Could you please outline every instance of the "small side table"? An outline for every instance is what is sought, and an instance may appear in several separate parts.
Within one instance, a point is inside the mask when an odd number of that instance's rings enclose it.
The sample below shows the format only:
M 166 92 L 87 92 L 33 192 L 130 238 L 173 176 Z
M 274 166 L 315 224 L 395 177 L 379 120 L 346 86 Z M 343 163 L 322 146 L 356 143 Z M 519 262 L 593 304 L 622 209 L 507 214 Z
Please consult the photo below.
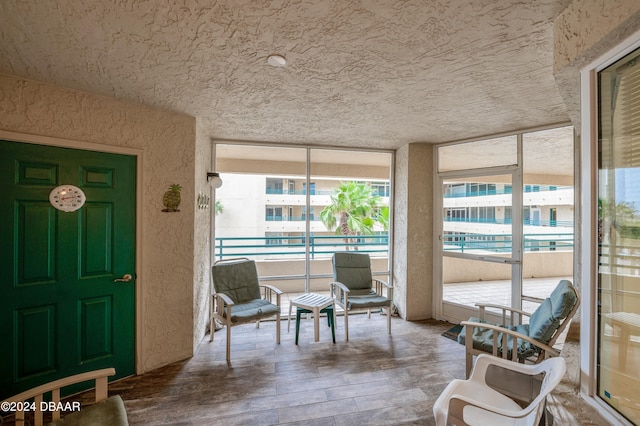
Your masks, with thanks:
M 308 293 L 290 301 L 288 323 L 288 332 L 290 331 L 291 313 L 293 306 L 296 306 L 296 345 L 298 342 L 298 338 L 301 313 L 312 313 L 314 317 L 314 338 L 315 342 L 319 342 L 319 317 L 321 312 L 327 313 L 329 325 L 332 331 L 333 342 L 335 343 L 335 317 L 334 300 L 330 297 L 312 293 Z

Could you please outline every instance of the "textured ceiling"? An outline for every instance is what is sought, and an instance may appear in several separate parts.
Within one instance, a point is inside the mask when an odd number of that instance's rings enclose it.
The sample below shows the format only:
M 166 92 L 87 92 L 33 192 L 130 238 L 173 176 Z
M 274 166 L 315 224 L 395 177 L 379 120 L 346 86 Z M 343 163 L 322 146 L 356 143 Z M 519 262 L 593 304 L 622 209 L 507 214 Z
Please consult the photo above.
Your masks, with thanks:
M 0 0 L 0 72 L 164 108 L 196 116 L 214 138 L 360 147 L 395 148 L 411 142 L 443 142 L 568 121 L 568 114 L 553 77 L 552 21 L 565 9 L 570 0 L 440 0 L 426 2 L 422 0 L 273 0 L 147 0 Z M 285 68 L 273 68 L 265 62 L 270 53 L 280 53 L 289 61 Z

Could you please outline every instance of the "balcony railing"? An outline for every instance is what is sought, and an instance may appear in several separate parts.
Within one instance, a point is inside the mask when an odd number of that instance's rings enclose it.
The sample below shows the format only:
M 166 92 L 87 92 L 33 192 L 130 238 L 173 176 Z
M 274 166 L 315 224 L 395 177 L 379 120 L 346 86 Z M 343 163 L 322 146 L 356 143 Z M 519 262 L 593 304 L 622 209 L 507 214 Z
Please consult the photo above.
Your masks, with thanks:
M 281 189 L 266 188 L 266 194 L 273 195 L 306 195 L 307 190 L 298 190 L 294 191 Z M 311 190 L 310 195 L 329 195 L 333 194 L 333 190 Z
M 265 193 L 269 195 L 306 195 L 307 190 L 286 190 L 282 189 L 266 188 Z M 310 195 L 332 195 L 336 192 L 333 190 L 315 190 L 311 189 Z M 390 192 L 388 188 L 385 190 L 374 190 L 372 194 L 382 197 L 390 197 Z
M 456 217 L 448 217 L 444 218 L 444 222 L 455 222 L 474 223 L 497 224 L 509 225 L 512 224 L 512 219 L 508 218 L 504 218 L 500 219 L 496 218 L 472 218 L 468 217 L 464 218 Z M 526 226 L 536 226 L 559 227 L 574 227 L 574 221 L 544 220 L 535 219 L 533 220 L 524 220 L 523 223 Z
M 246 257 L 257 256 L 282 255 L 301 256 L 305 255 L 305 236 L 284 236 L 282 237 L 228 237 L 216 238 L 215 249 L 216 256 L 220 259 L 225 258 L 242 256 Z M 312 260 L 316 255 L 331 254 L 337 251 L 346 250 L 347 244 L 342 236 L 309 236 L 309 249 Z M 381 253 L 388 254 L 388 234 L 366 236 L 354 236 L 350 238 L 349 247 L 357 247 L 359 252 L 370 253 Z
M 511 236 L 499 234 L 445 234 L 443 237 L 443 250 L 453 252 L 478 251 L 486 251 L 498 253 L 507 253 L 512 251 L 512 241 Z M 524 252 L 539 251 L 573 250 L 573 233 L 566 233 L 564 234 L 523 234 Z
M 282 237 L 229 237 L 215 238 L 215 251 L 217 258 L 268 256 L 305 256 L 305 236 L 284 236 Z M 443 238 L 444 250 L 457 252 L 474 251 L 484 251 L 500 253 L 510 252 L 512 244 L 511 236 L 500 234 L 445 234 Z M 524 234 L 524 248 L 526 252 L 539 251 L 573 250 L 573 233 L 563 233 L 561 234 Z M 309 243 L 310 255 L 312 259 L 317 255 L 325 255 L 346 249 L 346 244 L 342 236 L 309 236 Z M 349 244 L 352 249 L 357 246 L 358 252 L 388 254 L 388 234 L 379 235 L 354 237 Z
M 505 187 L 505 188 L 481 190 L 477 191 L 465 191 L 445 193 L 443 198 L 460 198 L 469 197 L 486 196 L 499 195 L 512 194 L 512 187 Z M 537 192 L 554 191 L 572 189 L 574 188 L 570 186 L 558 186 L 536 185 L 527 185 L 523 188 L 525 193 Z
M 289 222 L 296 221 L 304 221 L 306 220 L 306 216 L 302 215 L 303 216 L 282 216 L 270 215 L 266 215 L 264 219 L 268 222 L 274 221 L 278 222 L 283 221 Z M 311 222 L 316 220 L 313 214 L 310 217 Z

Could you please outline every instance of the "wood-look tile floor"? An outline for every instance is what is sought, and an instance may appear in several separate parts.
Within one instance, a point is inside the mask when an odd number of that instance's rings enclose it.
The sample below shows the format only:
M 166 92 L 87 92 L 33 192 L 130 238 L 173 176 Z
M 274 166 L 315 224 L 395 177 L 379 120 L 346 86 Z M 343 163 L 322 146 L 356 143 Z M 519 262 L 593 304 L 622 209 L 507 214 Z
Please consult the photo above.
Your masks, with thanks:
M 320 342 L 313 342 L 313 319 L 302 320 L 299 345 L 295 346 L 295 320 L 291 325 L 291 332 L 287 334 L 287 321 L 282 321 L 281 345 L 275 343 L 276 322 L 263 322 L 258 329 L 251 324 L 232 327 L 231 365 L 226 363 L 226 330 L 216 332 L 213 344 L 206 336 L 193 358 L 111 384 L 109 394 L 119 394 L 124 399 L 131 425 L 428 425 L 433 424 L 432 404 L 446 386 L 453 378 L 465 378 L 464 347 L 440 334 L 452 325 L 435 320 L 408 322 L 396 317 L 392 318 L 392 336 L 386 333 L 386 316 L 376 313 L 369 318 L 365 315 L 350 315 L 349 342 L 344 341 L 344 317 L 338 317 L 335 345 L 325 319 L 321 319 Z
M 287 334 L 287 320 L 281 321 L 281 344 L 275 344 L 276 321 L 263 322 L 258 330 L 253 323 L 232 327 L 231 364 L 226 363 L 226 329 L 216 332 L 214 342 L 210 343 L 208 335 L 202 340 L 194 357 L 136 376 L 109 383 L 109 395 L 118 394 L 123 398 L 131 425 L 355 425 L 435 425 L 432 410 L 433 403 L 450 381 L 465 376 L 464 346 L 440 335 L 453 324 L 432 320 L 411 322 L 392 317 L 392 336 L 387 335 L 386 316 L 373 312 L 370 319 L 366 314 L 349 315 L 349 342 L 345 341 L 343 316 L 337 317 L 336 344 L 332 341 L 326 318 L 320 318 L 320 342 L 314 342 L 313 320 L 309 318 L 301 321 L 299 344 L 295 346 L 295 319 L 291 320 L 291 332 Z M 69 398 L 85 406 L 93 402 L 94 392 L 90 391 Z M 11 418 L 4 418 L 4 425 L 14 424 Z

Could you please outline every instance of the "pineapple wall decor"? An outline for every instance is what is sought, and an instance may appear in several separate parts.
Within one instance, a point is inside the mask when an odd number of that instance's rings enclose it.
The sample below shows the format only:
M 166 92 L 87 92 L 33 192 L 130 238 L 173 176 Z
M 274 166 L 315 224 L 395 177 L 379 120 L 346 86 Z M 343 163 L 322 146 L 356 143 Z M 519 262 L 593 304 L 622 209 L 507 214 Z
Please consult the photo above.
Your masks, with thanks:
M 180 204 L 181 200 L 181 196 L 180 192 L 182 188 L 180 184 L 171 184 L 168 191 L 165 192 L 163 198 L 163 203 L 166 208 L 161 211 L 166 212 L 179 212 L 178 208 Z

